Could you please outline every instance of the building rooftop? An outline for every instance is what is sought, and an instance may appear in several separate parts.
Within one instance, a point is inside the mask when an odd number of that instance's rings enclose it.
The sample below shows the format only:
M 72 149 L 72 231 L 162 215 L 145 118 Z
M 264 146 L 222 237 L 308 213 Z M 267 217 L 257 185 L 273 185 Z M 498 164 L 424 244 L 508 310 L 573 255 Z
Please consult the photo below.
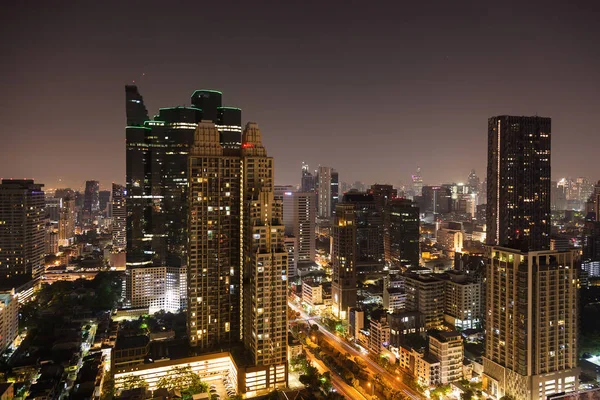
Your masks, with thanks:
M 135 336 L 128 336 L 122 337 L 118 336 L 115 345 L 115 350 L 144 347 L 149 343 L 150 339 L 145 335 L 139 335 Z
M 461 334 L 459 332 L 455 331 L 433 331 L 429 333 L 429 336 L 433 337 L 440 341 L 445 342 L 450 340 L 454 340 L 458 339 L 462 340 Z

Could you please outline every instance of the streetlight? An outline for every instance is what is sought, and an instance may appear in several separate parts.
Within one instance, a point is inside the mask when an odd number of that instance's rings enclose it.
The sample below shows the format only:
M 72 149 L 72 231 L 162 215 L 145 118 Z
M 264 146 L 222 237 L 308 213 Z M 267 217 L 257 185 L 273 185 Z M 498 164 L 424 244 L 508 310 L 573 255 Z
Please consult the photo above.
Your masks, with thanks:
M 373 395 L 374 389 L 374 385 L 371 384 L 371 382 L 368 382 L 367 385 L 369 387 L 371 394 L 372 397 Z

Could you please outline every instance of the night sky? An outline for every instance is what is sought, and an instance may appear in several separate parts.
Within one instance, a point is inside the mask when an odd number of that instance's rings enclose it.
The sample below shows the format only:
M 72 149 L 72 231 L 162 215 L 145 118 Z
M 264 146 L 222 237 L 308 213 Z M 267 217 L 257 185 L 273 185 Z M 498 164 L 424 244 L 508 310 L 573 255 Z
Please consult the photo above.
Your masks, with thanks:
M 244 121 L 258 121 L 268 153 L 275 158 L 277 184 L 298 184 L 302 160 L 314 168 L 320 164 L 338 169 L 341 181 L 406 183 L 419 164 L 426 184 L 465 180 L 472 167 L 485 177 L 488 116 L 504 114 L 549 116 L 553 119 L 552 156 L 553 178 L 582 176 L 600 180 L 600 2 L 484 2 L 388 2 L 280 2 L 210 1 L 178 2 L 125 1 L 113 2 L 23 1 L 3 4 L 0 20 L 0 108 L 1 112 L 0 177 L 32 177 L 50 187 L 62 186 L 81 187 L 86 179 L 99 179 L 102 187 L 125 182 L 125 114 L 124 85 L 136 80 L 151 116 L 161 107 L 189 104 L 192 91 L 203 88 L 222 90 L 225 105 L 242 107 Z

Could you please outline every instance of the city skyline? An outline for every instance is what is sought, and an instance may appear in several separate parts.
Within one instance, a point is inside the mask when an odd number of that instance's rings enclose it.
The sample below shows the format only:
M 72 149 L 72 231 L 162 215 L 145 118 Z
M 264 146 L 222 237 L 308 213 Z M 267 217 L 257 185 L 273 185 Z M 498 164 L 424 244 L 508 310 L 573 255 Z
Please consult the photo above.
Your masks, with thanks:
M 425 184 L 464 181 L 473 167 L 481 178 L 485 175 L 486 121 L 492 115 L 544 115 L 552 118 L 554 127 L 553 181 L 563 176 L 585 176 L 595 182 L 599 170 L 590 162 L 600 139 L 594 136 L 597 83 L 594 79 L 600 60 L 594 46 L 600 29 L 593 22 L 597 4 L 584 7 L 521 5 L 517 14 L 509 7 L 490 10 L 488 5 L 403 6 L 401 15 L 374 7 L 365 9 L 327 5 L 317 14 L 310 2 L 304 8 L 272 9 L 238 7 L 227 12 L 228 19 L 199 18 L 202 28 L 196 28 L 197 13 L 176 16 L 178 10 L 165 10 L 171 17 L 161 36 L 140 27 L 149 24 L 150 12 L 132 5 L 39 8 L 36 12 L 24 12 L 21 5 L 11 3 L 3 28 L 7 36 L 16 38 L 3 44 L 3 51 L 15 62 L 2 65 L 2 105 L 6 113 L 2 139 L 12 141 L 0 160 L 0 175 L 5 178 L 31 177 L 49 187 L 81 187 L 85 180 L 97 179 L 106 190 L 112 182 L 124 184 L 125 169 L 122 136 L 124 118 L 122 84 L 136 82 L 145 97 L 150 116 L 164 105 L 180 106 L 194 89 L 215 88 L 233 94 L 227 103 L 244 109 L 244 122 L 259 120 L 272 155 L 280 161 L 276 184 L 298 184 L 302 160 L 315 170 L 320 163 L 339 170 L 341 182 L 408 183 L 418 164 Z M 217 63 L 198 63 L 203 52 L 185 51 L 210 45 Z M 45 125 L 23 124 L 32 108 Z M 221 15 L 218 4 L 200 14 Z M 55 94 L 49 103 L 35 91 Z M 135 11 L 141 24 L 132 24 L 129 15 Z M 104 20 L 111 20 L 111 29 L 104 35 Z M 302 21 L 309 17 L 312 29 L 305 29 Z M 177 63 L 163 61 L 181 53 Z M 365 134 L 369 136 L 368 154 L 364 150 Z M 154 48 L 160 47 L 165 60 L 158 56 Z M 510 15 L 511 25 L 500 22 Z

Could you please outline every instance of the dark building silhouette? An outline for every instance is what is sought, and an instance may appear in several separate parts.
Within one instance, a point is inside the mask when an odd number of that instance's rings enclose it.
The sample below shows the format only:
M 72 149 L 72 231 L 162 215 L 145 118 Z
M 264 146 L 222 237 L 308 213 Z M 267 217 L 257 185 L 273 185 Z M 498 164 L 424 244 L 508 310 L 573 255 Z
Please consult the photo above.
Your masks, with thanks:
M 551 221 L 550 201 L 551 197 L 551 168 L 550 163 L 551 119 L 543 117 L 507 116 L 499 116 L 488 119 L 487 223 L 487 244 L 498 245 L 525 251 L 532 251 L 549 249 Z
M 348 192 L 343 197 L 343 203 L 354 205 L 356 232 L 356 260 L 357 270 L 364 272 L 368 270 L 373 270 L 383 266 L 384 262 L 383 220 L 383 216 L 377 206 L 373 195 L 368 193 Z
M 419 242 L 420 230 L 419 209 L 411 200 L 402 198 L 393 199 L 388 203 L 387 210 L 389 221 L 389 228 L 386 233 L 386 240 L 389 244 L 389 253 L 386 254 L 386 259 L 396 266 L 413 266 L 415 267 L 419 265 L 420 251 Z
M 148 113 L 143 101 L 143 98 L 139 92 L 137 86 L 133 85 L 125 85 L 126 99 L 126 110 L 127 126 L 143 126 L 144 122 L 148 120 Z
M 450 187 L 441 185 L 443 186 L 423 186 L 422 193 L 421 204 L 424 212 L 432 212 L 436 214 L 445 214 L 452 211 L 452 192 Z
M 209 90 L 203 89 L 203 90 L 195 90 L 191 97 L 191 102 L 193 106 L 198 109 L 202 110 L 204 120 L 211 121 L 215 123 L 217 122 L 219 113 L 218 110 L 222 105 L 222 92 L 214 90 Z
M 84 196 L 84 207 L 83 211 L 91 215 L 98 212 L 100 208 L 99 195 L 99 182 L 92 180 L 90 181 L 86 181 L 86 186 Z
M 215 123 L 220 135 L 220 142 L 224 149 L 239 149 L 241 145 L 242 135 L 242 111 L 240 108 L 228 107 L 217 107 L 217 120 Z M 206 119 L 205 115 L 202 119 Z
M 331 173 L 331 184 L 330 182 L 331 190 L 331 206 L 332 214 L 335 215 L 335 212 L 336 206 L 339 202 L 339 174 L 337 171 L 333 170 Z
M 316 189 L 316 182 L 315 177 L 309 170 L 309 165 L 302 163 L 301 187 L 300 191 L 306 193 L 310 192 L 314 192 Z

